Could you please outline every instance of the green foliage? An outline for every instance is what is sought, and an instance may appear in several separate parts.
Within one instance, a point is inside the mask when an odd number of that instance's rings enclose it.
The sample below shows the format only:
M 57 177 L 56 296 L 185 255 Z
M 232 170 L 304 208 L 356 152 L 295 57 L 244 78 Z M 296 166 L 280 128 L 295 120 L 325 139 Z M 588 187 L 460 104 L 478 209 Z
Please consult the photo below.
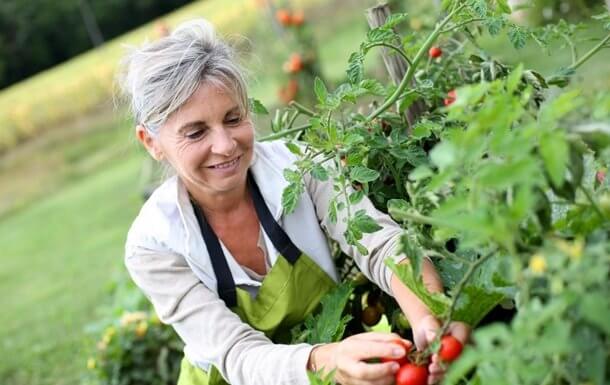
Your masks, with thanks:
M 388 266 L 445 324 L 457 319 L 475 326 L 500 302 L 517 306 L 517 315 L 511 323 L 481 327 L 474 334 L 477 346 L 467 349 L 463 357 L 454 364 L 446 382 L 479 384 L 604 383 L 610 378 L 608 318 L 610 227 L 610 195 L 608 181 L 604 176 L 610 161 L 610 137 L 606 122 L 610 115 L 606 97 L 585 97 L 579 90 L 547 92 L 551 86 L 566 87 L 581 64 L 607 45 L 610 34 L 581 56 L 572 49 L 572 62 L 548 77 L 521 65 L 509 66 L 481 51 L 476 41 L 484 34 L 505 34 L 516 48 L 524 47 L 530 40 L 545 48 L 555 39 L 562 39 L 573 49 L 580 27 L 564 22 L 536 29 L 513 25 L 504 15 L 510 12 L 506 1 L 446 1 L 442 4 L 447 13 L 430 31 L 400 35 L 392 29 L 406 16 L 394 17 L 384 26 L 369 31 L 359 49 L 348 58 L 347 82 L 332 90 L 318 80 L 314 86 L 319 104 L 309 114 L 310 124 L 302 128 L 300 145 L 305 155 L 289 178 L 292 199 L 298 178 L 314 169 L 312 163 L 324 168 L 338 195 L 329 204 L 329 216 L 336 221 L 337 213 L 345 209 L 348 219 L 345 240 L 362 252 L 368 251 L 359 243 L 363 233 L 377 231 L 364 212 L 352 210 L 349 204 L 366 196 L 381 210 L 386 211 L 405 228 L 400 251 L 407 259 L 399 265 L 387 260 Z M 364 56 L 382 45 L 411 63 L 400 85 L 384 85 L 364 77 Z M 394 330 L 401 331 L 395 306 L 365 283 L 356 286 L 353 298 L 344 305 L 354 318 L 345 329 L 346 336 L 363 330 L 357 326 L 364 302 L 371 308 L 381 302 Z M 423 284 L 420 267 L 427 256 L 433 260 L 446 288 L 443 293 L 430 293 Z M 440 39 L 445 43 L 442 58 L 426 61 L 428 49 Z M 368 110 L 361 105 L 356 112 L 351 106 L 364 96 L 376 98 Z M 341 271 L 351 270 L 348 259 L 337 258 Z M 320 327 L 313 320 L 308 327 Z
M 153 312 L 138 311 L 123 313 L 120 319 L 104 329 L 101 339 L 96 343 L 96 354 L 88 359 L 87 366 L 98 384 L 152 384 L 163 385 L 176 383 L 179 372 L 181 359 L 183 358 L 183 344 L 171 327 L 162 324 Z
M 292 331 L 292 340 L 294 343 L 301 342 L 305 342 L 310 344 L 327 343 L 339 341 L 343 337 L 347 323 L 351 320 L 351 315 L 344 315 L 344 309 L 354 288 L 348 283 L 342 283 L 325 296 L 321 302 L 321 309 L 319 313 L 314 315 L 310 314 L 303 323 L 294 327 Z

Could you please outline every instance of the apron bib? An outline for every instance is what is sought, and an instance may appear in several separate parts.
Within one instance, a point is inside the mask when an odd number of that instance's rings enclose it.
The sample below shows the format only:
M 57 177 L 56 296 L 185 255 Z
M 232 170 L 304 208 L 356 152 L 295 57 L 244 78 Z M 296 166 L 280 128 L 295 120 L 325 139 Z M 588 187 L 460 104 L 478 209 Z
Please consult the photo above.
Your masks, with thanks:
M 195 203 L 193 206 L 213 267 L 218 284 L 218 294 L 228 307 L 239 316 L 242 321 L 262 332 L 275 343 L 289 343 L 291 338 L 290 332 L 291 328 L 304 320 L 318 305 L 322 297 L 336 285 L 332 278 L 325 272 L 309 257 L 296 247 L 282 228 L 274 219 L 265 202 L 252 176 L 248 173 L 248 184 L 258 218 L 265 232 L 279 254 L 278 258 L 263 280 L 256 297 L 252 298 L 248 292 L 236 287 L 218 239 L 207 222 L 200 208 Z M 187 359 L 183 357 L 178 385 L 229 385 L 213 365 L 207 372 L 191 364 Z

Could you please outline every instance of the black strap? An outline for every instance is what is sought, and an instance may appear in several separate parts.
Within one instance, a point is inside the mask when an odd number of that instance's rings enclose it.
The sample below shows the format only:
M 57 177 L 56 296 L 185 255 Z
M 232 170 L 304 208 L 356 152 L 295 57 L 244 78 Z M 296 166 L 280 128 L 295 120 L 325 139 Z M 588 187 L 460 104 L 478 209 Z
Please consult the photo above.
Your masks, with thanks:
M 296 263 L 302 252 L 294 244 L 279 224 L 275 220 L 262 196 L 258 187 L 250 172 L 248 174 L 248 181 L 252 196 L 253 201 L 258 218 L 266 233 L 277 251 L 292 264 Z
M 211 227 L 208 223 L 202 210 L 197 203 L 191 200 L 191 203 L 212 263 L 213 270 L 216 277 L 218 294 L 228 307 L 233 307 L 237 305 L 237 301 L 235 283 L 218 238 Z M 260 222 L 265 232 L 280 255 L 282 255 L 289 263 L 295 264 L 302 252 L 296 247 L 282 228 L 275 220 L 264 200 L 256 183 L 250 172 L 248 174 L 248 183 L 257 215 Z
M 237 305 L 237 301 L 235 284 L 229 267 L 217 237 L 212 229 L 207 222 L 201 208 L 195 202 L 191 201 L 205 243 L 209 253 L 213 268 L 217 281 L 217 290 L 220 297 L 229 308 L 233 307 Z

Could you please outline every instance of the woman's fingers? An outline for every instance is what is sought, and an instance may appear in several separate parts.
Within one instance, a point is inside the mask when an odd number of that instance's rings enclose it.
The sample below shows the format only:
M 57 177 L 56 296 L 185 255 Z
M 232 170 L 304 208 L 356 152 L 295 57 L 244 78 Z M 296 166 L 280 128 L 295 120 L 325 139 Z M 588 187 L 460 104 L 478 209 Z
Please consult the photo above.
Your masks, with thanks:
M 372 332 L 359 334 L 348 338 L 340 343 L 340 348 L 338 349 L 336 362 L 337 366 L 337 379 L 339 383 L 346 385 L 389 385 L 393 383 L 395 374 L 399 370 L 399 366 L 396 362 L 378 363 L 368 363 L 364 361 L 384 357 L 397 359 L 405 356 L 411 348 L 412 344 L 408 341 L 395 334 L 381 333 Z
M 341 348 L 343 357 L 349 357 L 356 362 L 373 358 L 389 357 L 390 358 L 399 358 L 404 356 L 407 352 L 404 346 L 388 341 L 364 340 L 359 340 L 355 339 Z
M 394 363 L 384 363 L 370 364 L 362 362 L 352 361 L 346 361 L 341 367 L 342 372 L 345 376 L 354 380 L 360 380 L 368 382 L 379 380 L 386 378 L 392 378 L 398 369 L 398 364 Z
M 450 323 L 448 330 L 449 333 L 457 339 L 464 345 L 468 342 L 470 335 L 470 327 L 468 324 L 461 322 L 455 321 Z

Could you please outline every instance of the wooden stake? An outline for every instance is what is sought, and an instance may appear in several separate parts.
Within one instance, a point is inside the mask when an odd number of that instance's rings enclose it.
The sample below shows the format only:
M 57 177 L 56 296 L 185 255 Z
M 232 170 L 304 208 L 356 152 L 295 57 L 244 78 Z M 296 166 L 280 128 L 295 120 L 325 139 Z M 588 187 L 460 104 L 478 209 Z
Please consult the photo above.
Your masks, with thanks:
M 400 56 L 384 47 L 382 47 L 382 57 L 386 68 L 394 84 L 398 85 L 405 75 L 408 68 L 408 63 Z M 383 25 L 391 13 L 388 4 L 382 4 L 368 9 L 366 15 L 368 23 L 371 28 L 376 28 Z M 410 133 L 412 127 L 424 110 L 424 103 L 420 100 L 416 100 L 405 112 L 405 116 L 408 126 L 408 132 Z

